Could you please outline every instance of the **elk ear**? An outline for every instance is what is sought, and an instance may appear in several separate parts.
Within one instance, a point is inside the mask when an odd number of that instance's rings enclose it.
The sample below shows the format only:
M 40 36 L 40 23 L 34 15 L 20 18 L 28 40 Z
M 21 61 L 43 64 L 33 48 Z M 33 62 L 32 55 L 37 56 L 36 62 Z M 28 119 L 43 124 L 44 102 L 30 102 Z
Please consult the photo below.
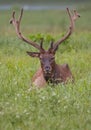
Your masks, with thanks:
M 27 54 L 32 57 L 39 57 L 40 55 L 40 53 L 38 52 L 28 52 L 27 50 Z

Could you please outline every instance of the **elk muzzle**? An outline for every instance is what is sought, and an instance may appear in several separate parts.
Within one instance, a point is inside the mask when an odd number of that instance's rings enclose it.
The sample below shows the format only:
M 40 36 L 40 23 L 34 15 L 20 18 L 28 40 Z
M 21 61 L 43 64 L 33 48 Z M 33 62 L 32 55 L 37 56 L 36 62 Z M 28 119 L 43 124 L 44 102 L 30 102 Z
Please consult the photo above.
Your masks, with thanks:
M 45 67 L 44 65 L 44 73 L 47 74 L 51 74 L 52 69 L 50 65 L 46 65 Z

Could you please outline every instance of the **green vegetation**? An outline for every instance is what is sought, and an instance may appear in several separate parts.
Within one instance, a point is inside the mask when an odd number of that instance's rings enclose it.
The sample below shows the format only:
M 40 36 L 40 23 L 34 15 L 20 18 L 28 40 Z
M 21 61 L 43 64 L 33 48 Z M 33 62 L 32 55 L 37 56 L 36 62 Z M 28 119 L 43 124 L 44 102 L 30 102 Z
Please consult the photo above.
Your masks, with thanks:
M 0 130 L 91 130 L 91 30 L 90 23 L 91 19 L 90 8 L 81 7 L 83 9 L 78 9 L 82 17 L 76 22 L 76 26 L 74 34 L 67 40 L 64 44 L 60 45 L 59 49 L 56 55 L 56 60 L 58 64 L 68 63 L 70 67 L 75 78 L 75 83 L 73 84 L 69 83 L 66 85 L 61 84 L 54 87 L 52 87 L 49 85 L 45 88 L 41 89 L 37 89 L 31 86 L 31 79 L 33 75 L 36 71 L 40 65 L 38 59 L 32 58 L 28 56 L 25 52 L 29 50 L 34 52 L 34 48 L 24 43 L 17 38 L 13 27 L 9 23 L 9 18 L 10 20 L 12 10 L 10 11 L 1 11 L 0 14 Z M 57 11 L 25 11 L 22 21 L 22 30 L 26 36 L 30 38 L 39 40 L 39 37 L 44 36 L 45 41 L 44 46 L 48 47 L 49 43 L 48 43 L 51 38 L 53 38 L 56 40 L 60 38 L 67 28 L 69 24 L 67 14 L 63 11 L 55 10 Z M 16 12 L 19 13 L 19 11 Z M 32 87 L 32 89 L 29 88 Z

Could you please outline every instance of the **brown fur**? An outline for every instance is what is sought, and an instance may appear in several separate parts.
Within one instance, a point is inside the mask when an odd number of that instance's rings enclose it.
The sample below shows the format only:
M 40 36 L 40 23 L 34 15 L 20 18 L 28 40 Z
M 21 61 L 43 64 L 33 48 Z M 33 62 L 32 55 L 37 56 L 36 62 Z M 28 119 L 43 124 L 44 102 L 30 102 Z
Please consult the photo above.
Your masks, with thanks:
M 60 83 L 67 83 L 68 79 L 69 80 L 73 81 L 73 77 L 69 67 L 68 64 L 58 65 L 57 63 L 55 67 L 55 71 L 54 76 L 55 74 L 54 78 L 50 77 L 53 78 L 51 80 L 53 81 L 51 81 L 54 85 Z M 38 68 L 38 70 L 33 77 L 32 80 L 33 85 L 34 85 L 40 88 L 43 87 L 44 87 L 48 84 L 47 83 L 44 77 L 43 72 L 41 67 L 39 70 Z

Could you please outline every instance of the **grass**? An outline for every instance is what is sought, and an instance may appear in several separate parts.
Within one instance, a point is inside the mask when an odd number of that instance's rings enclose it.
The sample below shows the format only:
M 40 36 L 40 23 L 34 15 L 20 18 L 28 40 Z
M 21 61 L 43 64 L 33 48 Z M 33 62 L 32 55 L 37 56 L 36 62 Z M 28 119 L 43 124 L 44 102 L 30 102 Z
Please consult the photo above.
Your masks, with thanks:
M 76 24 L 77 28 L 75 32 L 70 39 L 60 46 L 58 51 L 56 55 L 56 60 L 58 64 L 68 63 L 70 67 L 75 78 L 75 84 L 68 83 L 67 85 L 60 84 L 55 87 L 51 87 L 49 84 L 46 88 L 41 89 L 37 89 L 33 88 L 31 91 L 29 90 L 32 76 L 36 71 L 40 65 L 38 59 L 34 59 L 28 56 L 25 52 L 29 50 L 33 51 L 35 49 L 30 47 L 24 43 L 15 36 L 14 28 L 8 24 L 11 10 L 6 13 L 3 11 L 1 14 L 1 19 L 0 24 L 1 28 L 0 35 L 0 130 L 46 130 L 44 129 L 51 130 L 91 130 L 91 43 L 90 20 L 87 20 L 87 17 L 91 18 L 89 11 L 89 7 L 86 12 L 82 7 L 82 10 L 78 10 L 85 16 L 81 18 L 83 19 L 79 19 Z M 31 34 L 36 35 L 40 32 L 46 37 L 47 33 L 49 33 L 56 39 L 58 39 L 62 30 L 66 29 L 65 25 L 66 23 L 66 16 L 64 18 L 63 14 L 64 12 L 57 11 L 31 12 L 32 19 L 29 16 L 31 13 L 26 11 L 24 18 L 22 22 L 22 28 L 23 32 L 27 35 L 31 32 Z M 61 12 L 61 19 L 65 19 L 65 24 L 62 20 L 60 23 L 60 19 L 56 14 Z M 54 12 L 57 19 L 58 18 L 58 22 L 53 16 Z M 48 46 L 48 43 L 45 43 L 45 46 Z M 29 18 L 29 22 L 27 19 Z M 52 26 L 51 24 L 52 21 Z

